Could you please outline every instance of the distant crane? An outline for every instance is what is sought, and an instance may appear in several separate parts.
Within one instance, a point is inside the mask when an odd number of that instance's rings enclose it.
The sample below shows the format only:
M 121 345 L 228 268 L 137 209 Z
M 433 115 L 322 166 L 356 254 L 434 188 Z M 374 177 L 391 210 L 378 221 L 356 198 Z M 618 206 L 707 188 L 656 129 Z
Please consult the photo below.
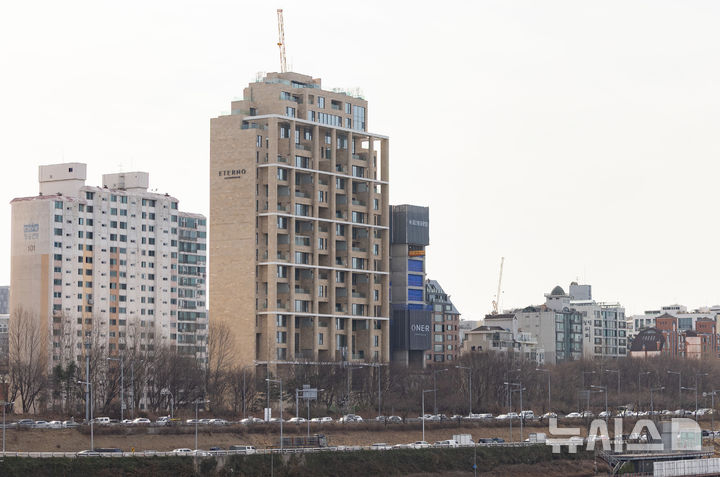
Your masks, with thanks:
M 285 47 L 284 34 L 284 30 L 283 9 L 277 9 L 278 23 L 278 31 L 279 37 L 277 45 L 278 45 L 280 53 L 281 71 L 283 73 L 287 72 L 286 52 Z
M 493 310 L 491 315 L 496 315 L 499 313 L 498 306 L 499 308 L 499 303 L 501 291 L 502 277 L 503 273 L 504 257 L 501 257 L 501 262 L 500 267 L 498 284 L 496 297 L 492 302 Z

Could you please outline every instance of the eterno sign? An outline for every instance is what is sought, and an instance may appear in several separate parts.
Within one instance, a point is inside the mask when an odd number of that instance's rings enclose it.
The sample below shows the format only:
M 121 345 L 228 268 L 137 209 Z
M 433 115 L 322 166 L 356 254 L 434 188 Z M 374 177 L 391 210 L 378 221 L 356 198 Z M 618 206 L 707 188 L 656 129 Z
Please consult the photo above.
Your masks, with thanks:
M 241 176 L 246 174 L 246 169 L 240 169 L 236 170 L 224 170 L 218 171 L 218 175 L 219 177 L 223 177 L 225 179 L 232 179 L 241 177 Z

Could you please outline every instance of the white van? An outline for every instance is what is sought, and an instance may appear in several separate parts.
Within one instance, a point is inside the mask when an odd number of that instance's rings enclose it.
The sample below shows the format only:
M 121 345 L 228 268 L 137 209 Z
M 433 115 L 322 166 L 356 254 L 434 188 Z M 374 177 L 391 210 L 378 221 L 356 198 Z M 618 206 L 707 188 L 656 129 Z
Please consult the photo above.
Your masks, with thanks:
M 110 424 L 110 422 L 111 422 L 109 417 L 98 417 L 94 419 L 94 422 L 97 424 Z

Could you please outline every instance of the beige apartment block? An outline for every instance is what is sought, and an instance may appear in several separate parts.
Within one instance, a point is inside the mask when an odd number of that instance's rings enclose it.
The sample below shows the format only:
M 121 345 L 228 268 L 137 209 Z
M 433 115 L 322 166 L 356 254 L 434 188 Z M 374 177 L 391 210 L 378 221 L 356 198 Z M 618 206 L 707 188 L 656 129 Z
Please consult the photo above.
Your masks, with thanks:
M 357 95 L 321 89 L 321 80 L 295 73 L 270 73 L 244 89 L 243 99 L 232 102 L 232 114 L 211 119 L 210 190 L 210 303 L 211 325 L 224 324 L 232 338 L 237 364 L 244 366 L 315 362 L 387 362 L 389 358 L 389 227 L 388 182 L 389 138 L 368 132 L 368 103 Z
M 40 328 L 43 342 L 40 348 L 47 356 L 49 369 L 57 364 L 84 360 L 87 348 L 96 347 L 111 356 L 121 355 L 134 346 L 142 352 L 160 346 L 176 347 L 180 353 L 206 361 L 207 314 L 205 305 L 206 219 L 202 215 L 179 212 L 177 198 L 148 191 L 149 175 L 143 171 L 103 175 L 102 187 L 85 186 L 86 165 L 79 162 L 39 166 L 39 195 L 12 200 L 11 252 L 10 327 L 20 326 L 23 320 L 30 320 Z

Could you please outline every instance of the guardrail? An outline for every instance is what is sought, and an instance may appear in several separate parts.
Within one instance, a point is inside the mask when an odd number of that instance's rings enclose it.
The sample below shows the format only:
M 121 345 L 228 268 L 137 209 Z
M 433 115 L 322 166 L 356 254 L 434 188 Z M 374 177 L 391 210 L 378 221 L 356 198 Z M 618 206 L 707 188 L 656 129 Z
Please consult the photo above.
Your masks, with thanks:
M 438 449 L 469 447 L 474 445 L 459 445 L 455 447 L 444 446 L 414 447 L 410 443 L 407 447 L 397 447 L 391 446 L 380 448 L 369 446 L 332 446 L 320 448 L 308 448 L 258 449 L 253 452 L 226 450 L 216 451 L 201 450 L 187 452 L 159 451 L 115 452 L 95 452 L 84 454 L 77 452 L 10 452 L 0 453 L 4 457 L 37 458 L 78 458 L 91 457 L 112 458 L 135 457 L 191 457 L 196 458 L 213 457 L 229 455 L 246 455 L 259 454 L 263 455 L 274 454 L 286 454 L 332 452 L 380 451 Z M 506 443 L 477 443 L 477 447 L 525 447 L 543 444 L 524 442 L 510 442 Z

